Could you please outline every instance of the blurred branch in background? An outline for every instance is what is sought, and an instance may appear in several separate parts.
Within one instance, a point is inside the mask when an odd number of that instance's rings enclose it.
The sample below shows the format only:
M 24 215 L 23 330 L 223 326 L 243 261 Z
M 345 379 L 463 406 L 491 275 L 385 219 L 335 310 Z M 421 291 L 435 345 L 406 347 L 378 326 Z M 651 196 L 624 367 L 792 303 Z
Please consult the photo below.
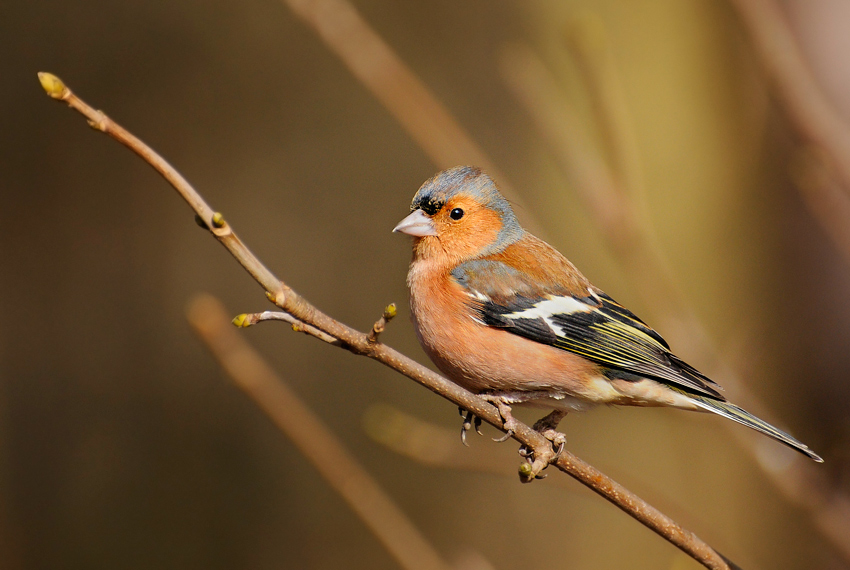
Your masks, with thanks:
M 398 454 L 408 457 L 422 464 L 459 470 L 483 472 L 492 474 L 505 475 L 503 462 L 482 447 L 458 446 L 458 433 L 414 417 L 392 406 L 385 404 L 372 404 L 363 416 L 363 426 L 367 435 L 377 442 Z
M 392 499 L 319 418 L 233 327 L 221 302 L 210 295 L 200 295 L 191 301 L 187 311 L 187 317 L 194 330 L 238 388 L 244 391 L 273 422 L 295 445 L 325 480 L 344 500 L 403 568 L 410 570 L 446 570 L 450 567 Z
M 353 5 L 345 0 L 282 0 L 290 9 L 316 32 L 326 45 L 348 68 L 355 77 L 377 98 L 440 170 L 466 163 L 480 166 L 499 182 L 502 189 L 512 200 L 516 198 L 507 178 L 474 140 L 470 137 L 453 116 L 388 44 L 366 22 Z
M 568 46 L 577 54 L 576 62 L 592 94 L 591 104 L 611 166 L 610 178 L 617 180 L 622 187 L 621 191 L 627 192 L 636 198 L 634 205 L 634 215 L 643 214 L 636 209 L 645 205 L 645 186 L 640 154 L 633 123 L 625 94 L 604 27 L 600 19 L 591 12 L 585 12 L 575 16 L 568 25 L 564 38 Z M 611 190 L 618 190 L 612 186 Z M 576 128 L 579 123 L 575 121 Z
M 791 166 L 791 172 L 795 184 L 806 206 L 811 214 L 819 223 L 829 237 L 850 263 L 850 198 L 832 172 L 825 164 L 819 148 L 804 148 L 798 151 Z
M 507 85 L 530 116 L 550 147 L 563 171 L 573 183 L 630 279 L 645 305 L 652 308 L 667 330 L 673 329 L 677 337 L 687 343 L 687 353 L 707 353 L 708 337 L 692 310 L 688 306 L 662 253 L 653 240 L 649 225 L 639 214 L 639 206 L 622 183 L 593 148 L 590 138 L 582 129 L 577 116 L 560 91 L 554 77 L 541 60 L 526 46 L 516 44 L 504 47 L 500 60 L 503 77 Z M 601 101 L 618 99 L 613 95 L 598 96 L 594 91 L 592 96 L 603 115 L 608 113 Z M 619 139 L 622 129 L 609 129 L 605 138 Z M 589 81 L 591 87 L 611 86 L 612 82 Z M 731 383 L 736 399 L 743 400 L 740 387 Z M 595 76 L 610 75 L 610 71 L 594 71 Z M 587 70 L 592 64 L 586 61 L 580 66 Z M 617 145 L 626 149 L 628 143 L 624 140 Z M 581 52 L 587 54 L 590 46 L 584 45 Z M 593 57 L 596 62 L 608 59 Z
M 416 417 L 388 404 L 374 404 L 368 408 L 363 418 L 364 430 L 372 439 L 389 449 L 418 463 L 438 468 L 483 473 L 505 477 L 504 462 L 489 449 L 482 447 L 462 447 L 457 445 L 458 436 L 457 432 Z M 690 515 L 688 507 L 677 502 L 661 489 L 647 481 L 641 481 L 642 494 L 651 498 L 653 504 L 663 503 L 665 511 L 675 510 L 677 519 L 686 520 Z M 567 492 L 576 494 L 576 488 L 560 478 L 552 478 L 551 482 Z M 618 469 L 609 465 L 605 469 Z
M 499 411 L 484 399 L 471 393 L 382 343 L 370 341 L 369 335 L 351 328 L 323 313 L 272 274 L 238 237 L 220 213 L 214 211 L 180 173 L 143 142 L 103 113 L 94 109 L 71 92 L 59 78 L 49 73 L 39 73 L 39 79 L 47 94 L 55 100 L 64 102 L 87 118 L 90 126 L 109 135 L 135 152 L 167 180 L 195 212 L 201 223 L 234 257 L 265 290 L 268 298 L 300 322 L 315 328 L 339 340 L 344 348 L 357 355 L 369 357 L 403 374 L 504 432 L 504 421 Z M 725 569 L 735 566 L 698 537 L 601 472 L 566 450 L 555 453 L 547 439 L 527 425 L 516 420 L 511 437 L 533 451 L 520 468 L 521 480 L 531 482 L 551 463 L 610 502 L 708 568 Z
M 820 88 L 804 58 L 780 5 L 773 0 L 730 0 L 730 4 L 737 10 L 743 23 L 749 32 L 753 46 L 760 59 L 764 71 L 790 121 L 800 136 L 821 151 L 826 159 L 823 164 L 834 171 L 845 192 L 850 194 L 850 126 L 834 108 Z
M 291 10 L 316 32 L 326 45 L 348 68 L 355 77 L 372 93 L 423 151 L 439 170 L 461 165 L 473 165 L 483 168 L 499 185 L 500 189 L 511 202 L 524 204 L 523 197 L 515 191 L 509 179 L 413 71 L 392 48 L 363 18 L 352 4 L 346 0 L 282 0 Z M 532 214 L 526 209 L 523 217 L 525 226 L 538 235 L 545 236 L 545 231 Z

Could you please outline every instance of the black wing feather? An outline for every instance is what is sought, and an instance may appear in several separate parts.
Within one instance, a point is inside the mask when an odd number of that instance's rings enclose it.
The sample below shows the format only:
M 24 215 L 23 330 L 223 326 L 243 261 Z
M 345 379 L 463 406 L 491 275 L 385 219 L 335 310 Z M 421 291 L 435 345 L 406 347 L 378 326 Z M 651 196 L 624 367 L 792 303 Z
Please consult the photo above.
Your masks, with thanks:
M 549 315 L 547 320 L 541 317 L 519 318 L 515 316 L 546 300 L 545 298 L 531 298 L 517 295 L 509 301 L 474 300 L 472 304 L 482 323 L 529 339 L 574 353 L 612 369 L 670 384 L 691 393 L 703 395 L 720 400 L 725 398 L 712 386 L 718 386 L 712 380 L 670 352 L 667 344 L 661 336 L 633 314 L 606 296 L 599 295 L 601 303 L 591 304 L 595 298 L 581 299 L 591 310 Z
M 715 389 L 716 383 L 671 353 L 665 339 L 630 311 L 601 291 L 588 289 L 588 296 L 572 299 L 583 304 L 572 311 L 542 315 L 534 309 L 541 303 L 552 300 L 564 295 L 563 291 L 539 291 L 539 285 L 522 272 L 501 262 L 489 260 L 475 260 L 461 265 L 451 272 L 456 282 L 468 292 L 471 305 L 481 323 L 545 344 L 574 353 L 600 364 L 614 372 L 623 371 L 623 378 L 636 377 L 650 378 L 692 393 L 724 401 L 723 396 Z M 526 311 L 529 318 L 521 316 Z

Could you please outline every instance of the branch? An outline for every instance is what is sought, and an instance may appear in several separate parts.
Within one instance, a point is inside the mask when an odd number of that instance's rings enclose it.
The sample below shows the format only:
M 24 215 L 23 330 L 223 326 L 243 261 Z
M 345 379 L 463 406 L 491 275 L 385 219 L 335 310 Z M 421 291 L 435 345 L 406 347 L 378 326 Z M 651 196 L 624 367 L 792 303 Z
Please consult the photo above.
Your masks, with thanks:
M 397 308 L 394 302 L 385 307 L 385 308 L 381 318 L 375 323 L 367 337 L 367 340 L 371 343 L 377 343 L 379 335 L 384 331 L 386 326 L 397 314 Z
M 494 406 L 384 344 L 370 341 L 368 336 L 324 314 L 272 274 L 239 239 L 220 213 L 215 212 L 176 170 L 140 140 L 102 113 L 92 108 L 76 96 L 56 77 L 48 73 L 39 73 L 39 79 L 48 95 L 67 104 L 87 118 L 92 127 L 109 135 L 138 154 L 168 181 L 192 208 L 209 230 L 266 291 L 268 297 L 279 307 L 299 322 L 309 325 L 337 339 L 352 353 L 368 357 L 387 365 L 502 431 L 503 419 Z M 604 474 L 567 451 L 563 451 L 552 464 L 606 499 L 708 568 L 715 569 L 729 569 L 730 563 L 702 540 Z M 517 422 L 512 438 L 534 451 L 534 462 L 521 465 L 521 478 L 531 482 L 554 458 L 554 453 L 548 440 L 525 424 Z
M 464 472 L 472 472 L 505 477 L 509 475 L 504 469 L 504 457 L 480 446 L 468 447 L 457 446 L 457 431 L 419 418 L 388 404 L 376 403 L 368 407 L 363 416 L 363 428 L 369 437 L 389 450 L 419 464 L 433 468 Z M 631 485 L 638 488 L 645 498 L 686 523 L 698 520 L 693 514 L 692 505 L 688 505 L 652 476 L 634 478 L 636 473 L 628 473 L 632 480 Z M 547 483 L 557 485 L 561 490 L 576 494 L 581 490 L 572 486 L 572 481 L 558 477 L 547 478 Z M 610 462 L 606 467 L 616 471 L 623 471 L 624 465 Z

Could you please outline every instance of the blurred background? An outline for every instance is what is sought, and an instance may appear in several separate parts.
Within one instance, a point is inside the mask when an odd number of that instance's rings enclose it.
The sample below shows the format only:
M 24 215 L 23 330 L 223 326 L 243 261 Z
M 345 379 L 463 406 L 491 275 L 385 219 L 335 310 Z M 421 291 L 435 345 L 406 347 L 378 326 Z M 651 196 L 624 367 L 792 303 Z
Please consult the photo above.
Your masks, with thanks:
M 213 239 L 193 223 L 191 211 L 148 165 L 42 93 L 35 72 L 51 70 L 83 98 L 147 141 L 186 176 L 273 271 L 322 310 L 365 331 L 392 300 L 401 311 L 382 339 L 425 363 L 408 319 L 406 286 L 410 240 L 390 232 L 422 182 L 454 159 L 425 151 L 302 16 L 309 2 L 37 1 L 4 5 L 0 34 L 0 563 L 3 568 L 399 568 L 396 562 L 290 442 L 223 373 L 186 322 L 186 305 L 201 290 L 220 297 L 231 314 L 269 309 L 262 291 Z M 768 440 L 752 442 L 720 418 L 667 410 L 607 408 L 565 418 L 569 449 L 645 498 L 745 568 L 850 568 L 846 494 L 850 492 L 850 349 L 850 200 L 829 162 L 829 149 L 812 145 L 770 72 L 741 2 L 700 0 L 395 2 L 354 0 L 355 9 L 467 131 L 511 194 L 520 220 L 567 255 L 592 281 L 664 334 L 679 355 L 712 375 L 740 403 L 786 428 L 827 460 L 813 472 Z M 388 369 L 272 323 L 242 331 L 373 475 L 450 565 L 459 568 L 698 568 L 696 563 L 600 498 L 559 472 L 531 485 L 518 484 L 516 443 L 492 444 L 493 428 L 461 447 L 456 407 Z M 850 7 L 839 0 L 780 3 L 794 40 L 834 112 L 836 130 L 850 119 Z M 401 453 L 385 445 L 397 411 L 430 425 L 442 460 L 417 455 L 399 431 Z M 600 175 L 611 200 L 593 200 Z M 634 205 L 633 217 L 618 217 L 621 200 Z M 531 423 L 539 413 L 517 413 Z

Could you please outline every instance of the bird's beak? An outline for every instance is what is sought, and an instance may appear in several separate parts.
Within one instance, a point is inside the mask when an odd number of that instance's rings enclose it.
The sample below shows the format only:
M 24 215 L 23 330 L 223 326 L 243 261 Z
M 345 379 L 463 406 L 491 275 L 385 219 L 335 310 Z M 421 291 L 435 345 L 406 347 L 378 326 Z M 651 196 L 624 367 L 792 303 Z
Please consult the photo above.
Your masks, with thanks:
M 401 232 L 415 237 L 436 236 L 437 233 L 432 220 L 428 217 L 425 214 L 421 209 L 417 209 L 402 220 L 393 230 L 393 232 Z

